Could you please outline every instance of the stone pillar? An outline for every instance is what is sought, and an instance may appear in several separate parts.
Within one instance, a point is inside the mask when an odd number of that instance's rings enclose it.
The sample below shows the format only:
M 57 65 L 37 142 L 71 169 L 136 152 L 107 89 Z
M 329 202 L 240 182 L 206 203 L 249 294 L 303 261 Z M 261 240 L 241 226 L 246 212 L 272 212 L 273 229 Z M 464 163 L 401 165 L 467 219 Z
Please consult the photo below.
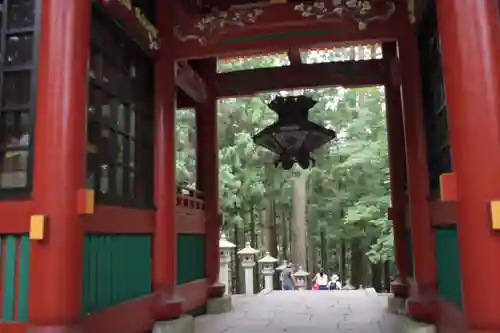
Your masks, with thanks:
M 172 42 L 172 22 L 171 11 L 163 1 L 157 0 L 157 7 L 159 30 L 162 40 L 162 46 L 159 53 L 159 57 L 155 64 L 155 106 L 154 139 L 154 200 L 156 208 L 155 215 L 155 229 L 153 235 L 152 258 L 152 288 L 157 298 L 153 306 L 155 319 L 160 320 L 179 316 L 182 312 L 182 302 L 174 299 L 173 295 L 177 274 L 177 253 L 175 223 L 175 135 L 176 89 L 174 82 L 174 61 L 171 48 L 167 46 Z
M 31 249 L 29 293 L 29 332 L 77 332 L 76 326 L 81 316 L 82 293 L 83 243 L 83 219 L 78 214 L 78 193 L 85 188 L 86 125 L 88 61 L 90 43 L 91 2 L 83 0 L 42 0 L 37 5 L 37 10 L 41 10 L 36 107 L 36 118 L 34 136 L 34 156 L 33 211 L 45 217 L 45 240 L 30 242 Z
M 264 286 L 266 290 L 273 290 L 274 288 L 274 274 L 275 272 L 274 265 L 278 260 L 272 256 L 271 257 L 269 252 L 266 252 L 266 256 L 258 261 L 259 265 L 260 263 L 262 267 L 262 273 L 264 277 Z
M 458 200 L 458 221 L 457 225 L 463 296 L 463 307 L 469 326 L 469 332 L 500 332 L 500 317 L 497 312 L 500 307 L 500 267 L 497 263 L 500 252 L 500 235 L 492 230 L 492 222 L 497 218 L 490 208 L 491 202 L 497 202 L 500 197 L 500 61 L 500 32 L 498 24 L 498 2 L 491 0 L 441 0 L 437 2 L 438 23 L 442 49 L 442 58 L 451 142 L 453 170 L 455 174 Z
M 309 275 L 309 273 L 303 270 L 301 266 L 300 265 L 298 271 L 294 273 L 294 276 L 296 280 L 298 290 L 306 290 L 307 286 L 307 282 L 306 279 Z
M 221 237 L 219 241 L 220 257 L 219 280 L 219 282 L 225 286 L 225 290 L 224 294 L 227 295 L 230 293 L 230 283 L 229 268 L 229 264 L 231 261 L 231 251 L 235 248 L 235 244 L 231 243 L 232 242 L 227 241 L 225 234 L 221 234 Z
M 241 258 L 241 264 L 244 269 L 245 277 L 245 295 L 254 295 L 254 268 L 256 264 L 255 259 L 255 255 L 259 252 L 250 246 L 250 242 L 246 242 L 246 246 L 242 250 L 238 251 L 238 254 Z

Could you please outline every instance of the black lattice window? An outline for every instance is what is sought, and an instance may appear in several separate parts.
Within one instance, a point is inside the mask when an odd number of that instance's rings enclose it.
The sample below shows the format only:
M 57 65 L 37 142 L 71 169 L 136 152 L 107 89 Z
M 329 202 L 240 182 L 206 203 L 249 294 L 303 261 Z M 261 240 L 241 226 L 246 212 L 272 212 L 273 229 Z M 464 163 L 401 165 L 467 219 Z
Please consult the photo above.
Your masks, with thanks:
M 37 45 L 39 21 L 39 2 L 35 0 L 0 0 L 0 139 L 0 193 L 4 198 L 9 198 L 16 193 L 27 193 L 31 191 L 32 177 L 32 135 L 35 106 Z
M 450 172 L 452 168 L 448 130 L 447 111 L 446 100 L 441 61 L 441 51 L 440 40 L 438 31 L 435 5 L 434 1 L 430 1 L 426 9 L 423 14 L 419 29 L 419 40 L 422 86 L 428 157 L 428 166 L 431 195 L 434 197 L 439 194 L 439 176 L 443 173 Z
M 92 20 L 92 35 L 89 80 L 88 111 L 87 186 L 95 189 L 97 202 L 130 206 L 151 206 L 153 199 L 153 123 L 154 89 L 153 62 L 133 40 L 117 25 L 111 21 L 97 9 L 94 9 Z

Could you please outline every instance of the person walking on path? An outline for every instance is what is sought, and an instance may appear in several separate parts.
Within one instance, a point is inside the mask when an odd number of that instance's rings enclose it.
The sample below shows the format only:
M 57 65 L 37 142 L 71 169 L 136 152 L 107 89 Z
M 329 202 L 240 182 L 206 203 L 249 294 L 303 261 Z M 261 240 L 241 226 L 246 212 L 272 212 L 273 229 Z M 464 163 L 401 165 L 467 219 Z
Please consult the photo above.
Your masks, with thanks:
M 321 268 L 319 273 L 316 274 L 312 281 L 314 283 L 315 281 L 318 285 L 319 290 L 329 290 L 328 285 L 329 281 L 328 274 L 326 274 L 323 268 Z
M 283 290 L 295 290 L 296 288 L 296 281 L 294 275 L 293 264 L 289 263 L 286 268 L 282 271 L 282 276 Z

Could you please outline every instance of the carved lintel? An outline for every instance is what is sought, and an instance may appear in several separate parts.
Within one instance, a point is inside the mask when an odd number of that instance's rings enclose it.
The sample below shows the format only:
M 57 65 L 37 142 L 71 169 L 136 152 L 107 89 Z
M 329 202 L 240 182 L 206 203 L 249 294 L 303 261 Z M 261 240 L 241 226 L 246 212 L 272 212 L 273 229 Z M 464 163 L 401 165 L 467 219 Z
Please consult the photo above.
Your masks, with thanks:
M 187 29 L 183 26 L 178 25 L 174 27 L 174 35 L 179 41 L 184 42 L 193 40 L 197 41 L 201 44 L 205 44 L 208 38 L 211 37 L 226 26 L 233 26 L 242 27 L 256 23 L 258 19 L 264 12 L 264 7 L 253 7 L 249 8 L 231 8 L 226 11 L 219 11 L 202 16 L 199 20 L 195 21 L 192 26 Z
M 386 21 L 394 14 L 396 7 L 395 3 L 392 1 L 388 1 L 383 4 L 384 8 L 382 11 L 372 5 L 370 1 L 366 0 L 324 0 L 326 1 L 305 2 L 296 5 L 294 9 L 304 17 L 312 17 L 318 20 L 322 19 L 326 17 L 336 16 L 340 19 L 349 18 L 357 22 L 359 30 L 366 30 L 370 22 L 378 20 L 381 21 Z

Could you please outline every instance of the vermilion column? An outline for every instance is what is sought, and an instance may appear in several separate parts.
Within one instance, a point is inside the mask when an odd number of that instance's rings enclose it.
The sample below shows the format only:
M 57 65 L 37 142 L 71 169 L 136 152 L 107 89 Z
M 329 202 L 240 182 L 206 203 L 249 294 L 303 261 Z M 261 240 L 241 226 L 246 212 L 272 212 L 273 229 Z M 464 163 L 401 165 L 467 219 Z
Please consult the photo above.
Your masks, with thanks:
M 500 235 L 492 231 L 488 209 L 488 202 L 500 199 L 500 42 L 500 33 L 497 0 L 439 0 L 437 4 L 439 29 L 442 45 L 442 55 L 450 131 L 453 169 L 456 175 L 459 220 L 457 224 L 461 269 L 462 273 L 463 307 L 471 329 L 477 331 L 500 332 L 500 317 L 498 312 L 500 307 L 500 269 L 498 262 L 500 255 Z
M 406 229 L 406 212 L 405 208 L 406 202 L 405 185 L 406 163 L 406 156 L 405 151 L 402 106 L 399 78 L 399 69 L 397 55 L 397 46 L 395 42 L 390 43 L 384 43 L 382 47 L 384 59 L 388 59 L 391 65 L 392 83 L 385 85 L 387 124 L 389 159 L 390 184 L 391 198 L 391 215 L 393 227 L 395 254 L 395 260 L 399 275 L 391 284 L 391 288 L 394 296 L 404 298 L 408 297 L 408 286 L 407 279 L 409 275 L 409 266 L 408 239 Z
M 406 151 L 406 158 L 412 237 L 415 286 L 407 303 L 409 314 L 417 319 L 425 321 L 432 321 L 435 313 L 431 301 L 436 292 L 437 286 L 437 278 L 435 248 L 435 240 L 430 218 L 430 208 L 428 200 L 429 187 L 427 153 L 421 90 L 421 84 L 419 62 L 419 52 L 413 28 L 408 21 L 401 29 L 404 33 L 402 37 L 398 42 L 398 47 L 402 84 L 403 108 L 403 117 Z
M 161 38 L 161 45 L 160 54 L 155 66 L 155 128 L 154 157 L 154 197 L 156 209 L 154 234 L 153 239 L 152 286 L 158 298 L 155 304 L 155 316 L 157 320 L 177 316 L 182 313 L 181 301 L 174 301 L 173 294 L 176 281 L 177 253 L 175 222 L 175 207 L 176 203 L 175 192 L 175 174 L 176 170 L 175 137 L 176 88 L 174 78 L 174 66 L 175 62 L 172 55 L 173 32 L 172 23 L 172 11 L 166 1 L 158 0 L 156 4 L 157 12 L 157 23 Z
M 37 111 L 34 142 L 34 202 L 37 213 L 45 215 L 48 221 L 44 240 L 31 242 L 31 249 L 29 299 L 29 321 L 32 326 L 30 332 L 71 332 L 81 314 L 81 300 L 83 233 L 82 222 L 77 214 L 77 191 L 85 187 L 87 76 L 87 66 L 89 53 L 90 37 L 91 3 L 87 0 L 42 0 L 42 10 L 37 89 Z
M 206 101 L 198 105 L 196 109 L 197 125 L 197 136 L 198 140 L 197 151 L 197 172 L 198 188 L 203 192 L 204 196 L 206 220 L 205 267 L 205 272 L 210 286 L 208 292 L 208 297 L 221 297 L 224 293 L 224 286 L 218 282 L 219 260 L 219 239 L 221 219 L 219 209 L 219 172 L 218 155 L 219 151 L 218 142 L 217 119 L 217 99 L 215 95 L 215 88 L 217 71 L 217 60 L 214 58 L 203 60 L 199 72 L 207 86 L 207 93 L 208 97 Z

